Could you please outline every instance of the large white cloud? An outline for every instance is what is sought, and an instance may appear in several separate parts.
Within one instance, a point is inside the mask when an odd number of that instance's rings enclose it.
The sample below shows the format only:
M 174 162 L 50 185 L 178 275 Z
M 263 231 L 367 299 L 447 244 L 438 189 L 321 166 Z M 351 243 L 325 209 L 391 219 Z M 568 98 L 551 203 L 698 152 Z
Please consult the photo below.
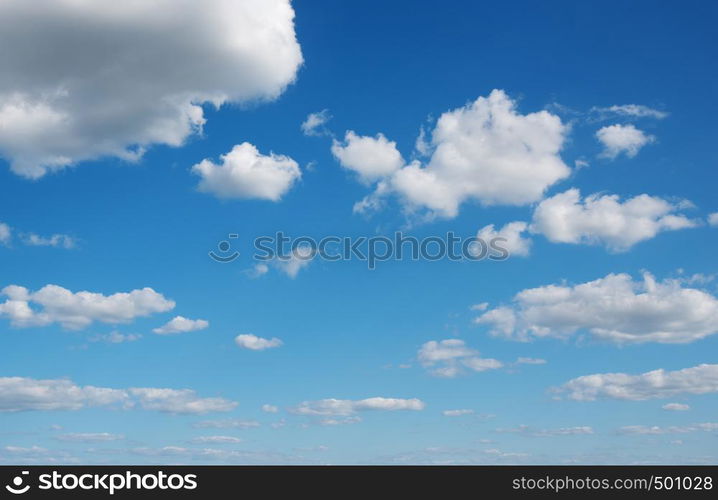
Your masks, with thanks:
M 0 412 L 67 410 L 78 410 L 90 407 L 119 406 L 125 408 L 138 406 L 145 409 L 169 413 L 188 414 L 201 414 L 210 412 L 229 411 L 236 407 L 238 403 L 221 398 L 201 398 L 191 389 L 141 388 L 118 389 L 92 386 L 80 386 L 67 379 L 37 379 L 18 377 L 0 377 Z
M 96 321 L 113 324 L 129 322 L 136 318 L 174 309 L 175 303 L 150 288 L 137 289 L 127 293 L 116 293 L 108 296 L 87 291 L 73 292 L 60 286 L 49 284 L 35 292 L 30 292 L 27 288 L 15 285 L 4 287 L 1 293 L 9 298 L 0 305 L 0 317 L 5 316 L 9 318 L 13 326 L 20 327 L 42 326 L 57 323 L 68 329 L 82 329 Z
M 638 343 L 647 342 L 670 343 L 685 343 L 694 341 L 718 332 L 718 298 L 700 289 L 683 287 L 680 280 L 666 280 L 659 282 L 646 272 L 642 281 L 635 281 L 628 274 L 610 274 L 603 278 L 576 285 L 549 285 L 521 291 L 514 298 L 512 306 L 501 306 L 486 312 L 474 320 L 479 324 L 491 325 L 491 334 L 517 340 L 526 340 L 543 337 L 555 337 L 564 338 L 584 329 L 597 337 L 616 343 Z
M 661 198 L 643 194 L 623 201 L 616 195 L 608 195 L 594 194 L 582 199 L 579 189 L 572 188 L 540 202 L 534 212 L 530 231 L 542 234 L 552 242 L 579 244 L 600 244 L 615 252 L 626 251 L 639 242 L 655 237 L 659 232 L 694 227 L 698 224 L 678 211 L 688 206 L 687 202 L 670 202 Z
M 467 370 L 478 372 L 501 368 L 504 364 L 494 358 L 481 358 L 479 352 L 467 346 L 462 339 L 446 339 L 441 341 L 430 341 L 423 344 L 418 353 L 418 360 L 431 374 L 441 377 L 451 378 L 461 374 Z
M 326 399 L 315 401 L 305 401 L 290 410 L 293 414 L 316 416 L 348 416 L 363 411 L 400 411 L 404 410 L 419 411 L 425 409 L 425 402 L 415 398 L 410 399 L 375 397 L 359 400 L 333 399 Z
M 433 130 L 430 143 L 423 143 L 421 150 L 431 155 L 425 164 L 415 161 L 384 177 L 373 194 L 358 205 L 359 209 L 377 208 L 378 200 L 390 193 L 397 193 L 409 209 L 427 209 L 430 213 L 444 217 L 455 217 L 462 203 L 473 199 L 484 205 L 523 205 L 540 200 L 547 188 L 570 174 L 570 169 L 562 160 L 560 155 L 568 130 L 557 115 L 544 111 L 521 115 L 516 108 L 516 103 L 503 91 L 494 89 L 488 97 L 481 97 L 463 107 L 442 114 Z
M 598 399 L 639 400 L 666 398 L 688 394 L 702 394 L 718 392 L 718 364 L 702 364 L 697 366 L 674 371 L 659 369 L 636 375 L 621 373 L 610 373 L 586 375 L 571 380 L 554 390 L 558 395 L 565 394 L 568 398 L 580 401 L 590 401 Z
M 216 164 L 207 158 L 192 167 L 192 172 L 200 176 L 201 180 L 198 187 L 200 191 L 212 194 L 220 198 L 230 199 L 234 198 L 245 199 L 253 198 L 277 201 L 286 193 L 301 176 L 301 172 L 297 163 L 289 157 L 272 153 L 265 155 L 261 154 L 255 146 L 246 142 L 239 145 L 235 145 L 229 153 L 221 156 L 221 164 Z
M 181 145 L 188 135 L 201 129 L 205 121 L 201 105 L 275 99 L 294 79 L 302 58 L 293 23 L 294 13 L 289 0 L 210 0 L 199 2 L 188 0 L 168 0 L 115 2 L 111 0 L 4 0 L 0 6 L 0 153 L 10 160 L 14 172 L 32 179 L 79 161 L 107 155 L 133 160 L 141 156 L 144 148 L 153 144 Z
M 630 124 L 627 125 L 616 124 L 603 127 L 596 132 L 596 137 L 603 146 L 604 149 L 601 155 L 610 159 L 614 159 L 621 154 L 625 154 L 629 158 L 635 157 L 644 146 L 655 141 L 655 137 L 647 134 L 641 130 Z

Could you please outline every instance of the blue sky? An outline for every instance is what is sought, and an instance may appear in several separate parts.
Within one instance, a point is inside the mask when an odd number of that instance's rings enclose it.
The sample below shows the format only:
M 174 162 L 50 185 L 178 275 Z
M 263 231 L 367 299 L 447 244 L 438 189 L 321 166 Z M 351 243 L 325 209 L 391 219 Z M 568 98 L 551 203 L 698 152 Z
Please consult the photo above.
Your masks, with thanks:
M 715 150 L 716 7 L 707 3 L 473 2 L 293 2 L 294 21 L 285 1 L 178 7 L 166 24 L 161 4 L 119 13 L 100 1 L 91 8 L 45 0 L 31 7 L 14 1 L 0 8 L 0 59 L 9 70 L 0 79 L 0 334 L 0 463 L 715 463 L 718 399 L 716 251 Z M 295 237 L 392 235 L 397 229 L 421 238 L 454 232 L 466 239 L 493 223 L 495 232 L 513 222 L 525 222 L 506 262 L 388 261 L 369 271 L 365 263 L 313 260 L 293 275 L 274 262 L 260 276 L 252 257 L 252 239 L 280 231 Z M 220 265 L 206 255 L 232 232 L 239 259 Z M 308 134 L 300 128 L 309 115 L 326 110 L 331 119 Z M 378 209 L 357 213 L 354 204 L 377 191 Z M 179 315 L 185 330 L 163 335 L 152 332 Z M 246 142 L 257 149 L 234 161 L 219 158 Z M 429 143 L 424 154 L 415 146 L 422 127 Z M 350 129 L 366 148 L 353 150 Z M 254 343 L 237 341 L 238 335 L 255 335 Z M 11 23 L 28 23 L 24 31 L 10 29 Z M 195 168 L 206 159 L 209 175 Z M 263 349 L 261 338 L 279 345 Z M 114 28 L 97 35 L 104 22 Z

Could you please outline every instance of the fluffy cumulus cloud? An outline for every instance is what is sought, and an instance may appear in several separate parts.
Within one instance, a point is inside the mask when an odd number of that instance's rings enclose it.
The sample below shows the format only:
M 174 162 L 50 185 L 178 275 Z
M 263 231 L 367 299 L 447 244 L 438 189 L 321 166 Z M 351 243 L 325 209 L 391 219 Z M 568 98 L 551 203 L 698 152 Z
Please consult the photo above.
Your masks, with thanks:
M 718 299 L 707 292 L 696 288 L 682 287 L 680 280 L 665 280 L 659 283 L 651 274 L 645 273 L 642 280 L 635 281 L 628 274 L 610 274 L 603 278 L 576 285 L 550 285 L 524 290 L 517 294 L 512 305 L 499 307 L 489 310 L 474 320 L 477 324 L 490 325 L 492 334 L 515 340 L 527 340 L 544 337 L 557 337 L 564 338 L 584 329 L 599 338 L 618 343 L 638 343 L 647 342 L 670 343 L 689 343 L 718 332 Z
M 153 329 L 153 332 L 157 334 L 164 335 L 183 333 L 206 329 L 209 325 L 208 321 L 199 319 L 195 320 L 189 319 L 182 316 L 177 316 L 164 325 L 160 327 Z
M 596 132 L 596 137 L 604 149 L 600 156 L 613 159 L 624 153 L 629 158 L 634 158 L 644 146 L 655 141 L 655 137 L 647 134 L 641 130 L 630 124 L 625 125 L 617 124 L 603 127 Z
M 541 201 L 534 211 L 531 232 L 542 234 L 552 242 L 579 244 L 590 244 L 605 245 L 610 251 L 619 252 L 626 251 L 639 242 L 655 237 L 659 232 L 695 227 L 698 223 L 681 214 L 680 210 L 691 206 L 688 202 L 670 202 L 661 198 L 644 194 L 621 201 L 618 195 L 606 195 L 594 194 L 582 199 L 579 189 L 573 188 Z
M 359 400 L 333 399 L 326 399 L 315 401 L 305 401 L 290 410 L 293 414 L 312 416 L 350 416 L 363 411 L 419 411 L 425 409 L 425 402 L 415 398 L 410 399 L 375 397 Z
M 235 337 L 235 342 L 240 348 L 257 351 L 265 350 L 282 346 L 283 342 L 278 338 L 267 339 L 250 334 L 242 334 Z
M 718 392 L 718 364 L 702 364 L 697 366 L 674 371 L 660 369 L 637 375 L 633 375 L 622 373 L 610 373 L 586 375 L 571 380 L 559 387 L 554 389 L 554 393 L 579 401 L 591 401 L 599 399 L 633 400 L 638 401 L 643 400 L 674 397 L 680 395 L 713 393 Z
M 524 115 L 517 111 L 515 102 L 503 91 L 494 89 L 488 97 L 481 97 L 466 106 L 446 112 L 438 120 L 429 141 L 421 141 L 421 148 L 428 157 L 425 163 L 415 161 L 395 170 L 380 180 L 374 193 L 358 204 L 355 208 L 366 210 L 379 207 L 381 199 L 390 193 L 398 194 L 408 210 L 425 209 L 431 214 L 449 218 L 456 216 L 462 203 L 473 200 L 485 205 L 524 205 L 540 200 L 547 188 L 570 174 L 570 169 L 562 160 L 560 155 L 568 130 L 559 117 L 544 110 Z
M 504 365 L 498 360 L 490 358 L 482 358 L 479 352 L 468 347 L 462 339 L 447 339 L 440 341 L 429 341 L 422 345 L 418 353 L 418 360 L 432 375 L 449 378 L 455 377 L 467 371 L 481 372 L 500 368 Z
M 31 292 L 27 288 L 15 285 L 11 285 L 2 289 L 1 294 L 9 298 L 0 305 L 0 317 L 8 317 L 13 326 L 20 327 L 43 326 L 58 323 L 68 329 L 82 329 L 96 321 L 115 324 L 129 322 L 138 317 L 148 316 L 154 313 L 165 312 L 174 308 L 175 303 L 150 288 L 137 289 L 126 293 L 116 293 L 108 296 L 87 291 L 73 292 L 57 285 L 47 285 L 35 292 Z
M 718 212 L 714 213 L 710 213 L 708 217 L 708 221 L 709 225 L 714 227 L 718 227 Z M 2 229 L 0 229 L 0 242 L 2 239 Z
M 13 172 L 33 179 L 80 161 L 108 155 L 135 161 L 150 144 L 181 145 L 189 135 L 200 130 L 205 122 L 202 103 L 221 104 L 275 99 L 294 79 L 303 57 L 294 33 L 294 13 L 289 0 L 193 1 L 160 0 L 151 2 L 131 2 L 56 0 L 9 0 L 0 2 L 0 110 L 0 152 L 10 161 Z
M 180 414 L 201 414 L 211 412 L 230 411 L 236 407 L 238 403 L 221 398 L 201 398 L 191 389 L 141 388 L 118 389 L 92 386 L 80 386 L 67 379 L 47 379 L 43 380 L 19 377 L 1 377 L 0 382 L 0 412 L 67 410 L 78 410 L 91 407 L 105 407 L 112 406 L 126 408 L 139 407 L 143 409 Z
M 247 142 L 234 146 L 230 152 L 221 156 L 221 163 L 217 164 L 207 158 L 192 167 L 192 172 L 201 177 L 198 189 L 203 192 L 212 194 L 222 199 L 261 199 L 273 201 L 279 201 L 301 176 L 301 172 L 297 163 L 289 157 L 272 153 L 265 155 L 261 154 L 255 146 Z
M 488 243 L 494 241 L 504 249 L 512 256 L 529 256 L 532 240 L 523 236 L 528 230 L 528 223 L 517 221 L 506 224 L 497 231 L 493 224 L 484 227 L 478 231 L 477 237 L 483 241 Z
M 343 143 L 334 139 L 331 151 L 343 167 L 357 173 L 362 182 L 370 183 L 391 175 L 397 171 L 404 165 L 404 161 L 396 146 L 395 142 L 388 140 L 383 134 L 379 134 L 375 137 L 367 136 L 360 136 L 351 131 L 347 131 Z
M 328 109 L 323 110 L 315 113 L 310 113 L 300 127 L 305 136 L 319 136 L 328 135 L 329 133 L 325 126 L 328 121 L 332 118 Z

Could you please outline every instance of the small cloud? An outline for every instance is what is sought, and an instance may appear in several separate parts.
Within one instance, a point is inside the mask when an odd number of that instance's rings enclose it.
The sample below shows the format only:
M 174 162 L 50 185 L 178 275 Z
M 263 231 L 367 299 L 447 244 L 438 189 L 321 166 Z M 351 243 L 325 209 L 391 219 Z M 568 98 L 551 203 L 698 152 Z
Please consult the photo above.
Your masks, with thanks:
M 468 415 L 472 415 L 476 412 L 475 411 L 471 409 L 455 409 L 451 410 L 445 410 L 441 413 L 445 416 L 450 417 L 456 417 Z
M 143 335 L 139 334 L 123 334 L 117 331 L 114 331 L 108 334 L 96 335 L 87 339 L 91 342 L 104 342 L 114 344 L 129 342 L 133 342 L 141 339 Z
M 278 413 L 279 409 L 277 406 L 268 404 L 264 404 L 263 406 L 262 404 L 261 410 L 266 413 Z
M 61 234 L 54 234 L 48 237 L 43 237 L 33 233 L 23 234 L 23 243 L 29 246 L 48 246 L 58 248 L 71 249 L 76 248 L 77 244 L 76 240 L 69 235 Z
M 235 339 L 235 343 L 241 348 L 258 351 L 279 347 L 283 345 L 283 341 L 278 338 L 267 339 L 250 334 L 240 334 Z
M 209 326 L 209 322 L 205 320 L 194 320 L 186 318 L 182 316 L 177 316 L 161 327 L 153 329 L 153 332 L 160 335 L 165 335 L 190 332 L 205 329 Z
M 662 406 L 662 409 L 669 411 L 686 411 L 690 410 L 690 406 L 686 404 L 674 403 L 669 403 Z
M 546 359 L 536 358 L 524 357 L 520 357 L 516 360 L 516 364 L 542 365 L 547 363 Z
M 55 436 L 55 439 L 61 441 L 86 443 L 105 442 L 116 441 L 125 439 L 123 435 L 101 432 L 103 433 L 68 433 Z
M 300 127 L 304 135 L 309 136 L 326 136 L 331 134 L 325 127 L 326 123 L 333 117 L 329 113 L 329 109 L 325 109 L 318 112 L 310 113 Z
M 238 444 L 242 442 L 240 438 L 229 436 L 201 436 L 192 439 L 191 442 L 195 444 Z
M 12 229 L 8 224 L 0 222 L 0 244 L 4 246 L 9 246 L 12 239 Z

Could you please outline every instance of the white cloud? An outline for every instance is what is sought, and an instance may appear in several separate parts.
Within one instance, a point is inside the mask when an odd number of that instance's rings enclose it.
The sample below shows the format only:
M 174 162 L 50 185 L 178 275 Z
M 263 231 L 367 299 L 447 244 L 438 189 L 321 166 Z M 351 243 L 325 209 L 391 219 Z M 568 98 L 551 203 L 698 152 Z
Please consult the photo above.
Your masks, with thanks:
M 676 403 L 669 403 L 662 406 L 662 409 L 669 411 L 686 411 L 690 410 L 690 406 L 686 404 Z
M 533 437 L 553 437 L 560 436 L 583 435 L 591 435 L 595 433 L 592 428 L 588 426 L 567 427 L 554 429 L 535 429 L 529 426 L 523 425 L 517 426 L 519 427 L 506 429 L 500 428 L 495 431 L 499 433 L 508 433 L 525 435 Z
M 79 386 L 66 379 L 50 379 L 42 380 L 19 377 L 0 377 L 0 412 L 13 412 L 34 410 L 41 411 L 64 410 L 77 410 L 88 407 L 106 406 L 118 404 L 124 406 L 129 403 L 129 396 L 125 390 L 88 386 Z
M 418 353 L 418 360 L 433 375 L 441 377 L 451 378 L 464 373 L 466 369 L 479 372 L 500 368 L 504 365 L 498 360 L 489 358 L 481 358 L 479 352 L 466 346 L 464 341 L 459 339 L 448 339 L 440 341 L 429 341 L 422 345 Z
M 266 413 L 278 413 L 279 409 L 276 405 L 265 404 L 261 406 L 261 410 Z
M 671 434 L 680 433 L 705 432 L 713 432 L 718 430 L 718 423 L 702 423 L 686 426 L 671 426 L 667 427 L 639 425 L 625 426 L 618 429 L 619 434 L 657 435 Z
M 194 424 L 194 427 L 199 428 L 205 428 L 228 429 L 230 428 L 247 429 L 260 427 L 260 423 L 253 420 L 229 419 L 224 419 L 220 420 L 210 420 L 198 422 Z
M 560 243 L 602 245 L 615 252 L 626 251 L 639 242 L 653 238 L 660 232 L 695 227 L 697 222 L 689 219 L 678 212 L 688 206 L 688 201 L 673 203 L 658 197 L 654 197 L 644 194 L 628 199 L 622 202 L 618 195 L 607 195 L 593 194 L 582 200 L 579 189 L 572 188 L 540 202 L 533 213 L 533 221 L 530 227 L 532 232 L 543 234 L 549 241 Z
M 141 339 L 143 335 L 139 334 L 123 334 L 116 331 L 110 332 L 112 333 L 101 335 L 96 335 L 88 339 L 92 342 L 104 342 L 108 343 L 117 344 L 127 342 L 133 342 Z
M 548 362 L 544 359 L 538 358 L 524 357 L 520 357 L 516 360 L 516 364 L 540 365 L 546 364 Z
M 309 245 L 310 244 L 301 244 L 296 246 L 289 255 L 281 256 L 276 256 L 273 260 L 269 261 L 278 269 L 292 279 L 294 279 L 302 269 L 307 268 L 316 255 L 316 249 Z
M 0 222 L 0 244 L 5 246 L 9 245 L 12 239 L 12 229 L 8 224 Z
M 11 161 L 12 171 L 32 179 L 80 161 L 108 155 L 134 161 L 152 144 L 180 146 L 190 134 L 200 131 L 205 121 L 202 106 L 275 99 L 294 80 L 302 59 L 293 24 L 294 13 L 289 0 L 261 0 L 186 2 L 163 0 L 151 2 L 131 2 L 55 0 L 11 0 L 0 2 L 0 59 L 4 62 L 0 81 L 0 152 Z
M 283 343 L 279 338 L 266 339 L 250 334 L 240 334 L 235 339 L 235 343 L 241 348 L 258 351 L 279 347 L 283 345 Z
M 118 434 L 114 434 L 104 432 L 100 433 L 68 433 L 55 436 L 55 439 L 62 441 L 75 442 L 87 443 L 106 442 L 123 440 L 125 436 Z
M 605 119 L 611 116 L 618 116 L 632 118 L 644 118 L 663 119 L 667 117 L 668 113 L 663 111 L 657 110 L 644 105 L 630 104 L 624 105 L 614 105 L 607 107 L 593 107 L 591 110 L 592 113 L 597 114 L 600 119 Z
M 506 241 L 498 241 L 495 243 L 507 251 L 512 256 L 529 256 L 532 241 L 528 238 L 524 238 L 522 234 L 528 231 L 528 223 L 516 221 L 504 225 L 500 230 L 496 231 L 493 224 L 486 226 L 477 232 L 477 237 L 486 243 L 490 243 L 498 238 L 501 238 Z
M 718 227 L 718 212 L 715 212 L 708 215 L 708 221 L 709 225 L 714 227 Z
M 374 137 L 357 135 L 352 131 L 346 131 L 344 143 L 334 140 L 331 150 L 334 155 L 342 166 L 357 173 L 363 182 L 370 183 L 388 176 L 399 170 L 404 165 L 404 161 L 396 146 L 395 142 L 389 140 L 381 133 Z
M 569 175 L 571 171 L 559 156 L 569 129 L 558 117 L 545 110 L 524 115 L 517 113 L 515 102 L 503 91 L 494 89 L 488 97 L 479 97 L 476 101 L 465 106 L 445 113 L 439 118 L 433 131 L 430 144 L 423 148 L 427 154 L 431 149 L 431 155 L 425 164 L 415 161 L 386 176 L 378 185 L 375 192 L 357 205 L 358 210 L 381 207 L 380 199 L 391 193 L 399 194 L 407 209 L 427 209 L 429 214 L 449 218 L 456 216 L 462 203 L 473 199 L 484 205 L 523 205 L 540 200 L 547 188 Z
M 191 439 L 191 442 L 195 444 L 238 444 L 242 442 L 242 439 L 236 437 L 228 436 L 202 436 Z
M 318 421 L 318 425 L 322 426 L 326 426 L 333 427 L 331 426 L 350 425 L 356 424 L 362 422 L 362 418 L 357 416 L 348 416 L 350 417 L 334 418 L 323 418 Z
M 43 326 L 58 322 L 66 329 L 83 329 L 95 321 L 112 324 L 129 322 L 138 317 L 148 316 L 154 313 L 165 312 L 174 308 L 175 303 L 150 288 L 137 289 L 127 293 L 116 293 L 110 296 L 84 291 L 74 293 L 58 285 L 47 285 L 36 292 L 31 292 L 26 288 L 14 284 L 3 288 L 1 294 L 9 298 L 4 303 L 0 303 L 0 315 L 9 317 L 13 326 L 20 327 Z M 40 306 L 39 311 L 30 306 Z
M 54 234 L 48 237 L 43 237 L 33 233 L 23 235 L 23 241 L 26 245 L 33 246 L 49 246 L 58 248 L 71 249 L 75 248 L 77 244 L 74 238 L 68 235 L 62 234 Z
M 718 392 L 718 364 L 702 364 L 697 366 L 674 371 L 667 371 L 663 369 L 655 370 L 638 375 L 633 375 L 622 373 L 610 373 L 586 375 L 571 380 L 553 391 L 559 394 L 565 394 L 568 398 L 579 401 L 592 401 L 598 399 L 610 399 L 638 401 L 642 400 L 668 398 L 685 394 L 702 394 Z
M 140 407 L 144 409 L 181 414 L 200 414 L 209 412 L 228 411 L 236 407 L 237 403 L 221 398 L 201 398 L 191 389 L 143 388 L 117 389 L 91 386 L 79 386 L 66 379 L 50 379 L 42 380 L 19 377 L 2 377 L 0 381 L 0 412 L 68 410 L 78 410 L 89 407 L 118 406 L 125 408 Z
M 362 411 L 400 411 L 404 410 L 415 411 L 419 411 L 425 409 L 425 403 L 417 398 L 409 399 L 375 397 L 359 400 L 333 399 L 326 399 L 315 401 L 305 401 L 290 410 L 293 414 L 315 416 L 350 416 Z
M 301 125 L 302 132 L 307 136 L 319 136 L 328 135 L 329 133 L 324 126 L 332 118 L 327 108 L 321 111 L 309 114 L 306 119 Z
M 207 398 L 199 398 L 194 390 L 186 389 L 144 388 L 129 388 L 128 393 L 136 399 L 142 408 L 152 410 L 169 413 L 180 414 L 202 414 L 212 412 L 220 412 L 231 411 L 237 406 L 236 402 L 217 397 Z
M 630 124 L 626 125 L 615 124 L 603 127 L 596 132 L 596 139 L 603 145 L 604 149 L 601 156 L 612 159 L 614 159 L 623 153 L 630 158 L 634 158 L 644 146 L 655 141 L 655 137 L 647 134 Z
M 288 156 L 274 154 L 264 155 L 260 153 L 256 147 L 247 142 L 235 146 L 229 153 L 221 156 L 221 164 L 216 164 L 207 158 L 192 167 L 192 172 L 202 177 L 197 189 L 203 192 L 212 194 L 220 198 L 229 199 L 249 199 L 253 198 L 274 201 L 279 201 L 283 195 L 288 192 L 296 181 L 301 178 L 301 172 L 297 163 Z
M 468 415 L 471 415 L 475 413 L 475 411 L 470 409 L 455 409 L 453 410 L 445 410 L 441 413 L 445 416 L 450 417 L 456 417 Z
M 628 274 L 610 274 L 603 278 L 574 286 L 564 285 L 550 285 L 521 291 L 516 295 L 512 306 L 501 306 L 488 311 L 474 320 L 477 324 L 491 325 L 491 334 L 511 339 L 525 341 L 533 338 L 554 337 L 565 338 L 581 330 L 587 330 L 596 337 L 618 343 L 638 343 L 647 342 L 670 343 L 688 343 L 708 336 L 718 332 L 718 299 L 706 292 L 695 288 L 683 288 L 679 280 L 666 280 L 658 283 L 650 274 L 645 273 L 642 281 L 634 281 Z
M 153 329 L 154 333 L 162 335 L 183 333 L 205 329 L 209 326 L 209 322 L 201 319 L 195 320 L 189 319 L 181 316 L 177 316 L 161 327 Z

